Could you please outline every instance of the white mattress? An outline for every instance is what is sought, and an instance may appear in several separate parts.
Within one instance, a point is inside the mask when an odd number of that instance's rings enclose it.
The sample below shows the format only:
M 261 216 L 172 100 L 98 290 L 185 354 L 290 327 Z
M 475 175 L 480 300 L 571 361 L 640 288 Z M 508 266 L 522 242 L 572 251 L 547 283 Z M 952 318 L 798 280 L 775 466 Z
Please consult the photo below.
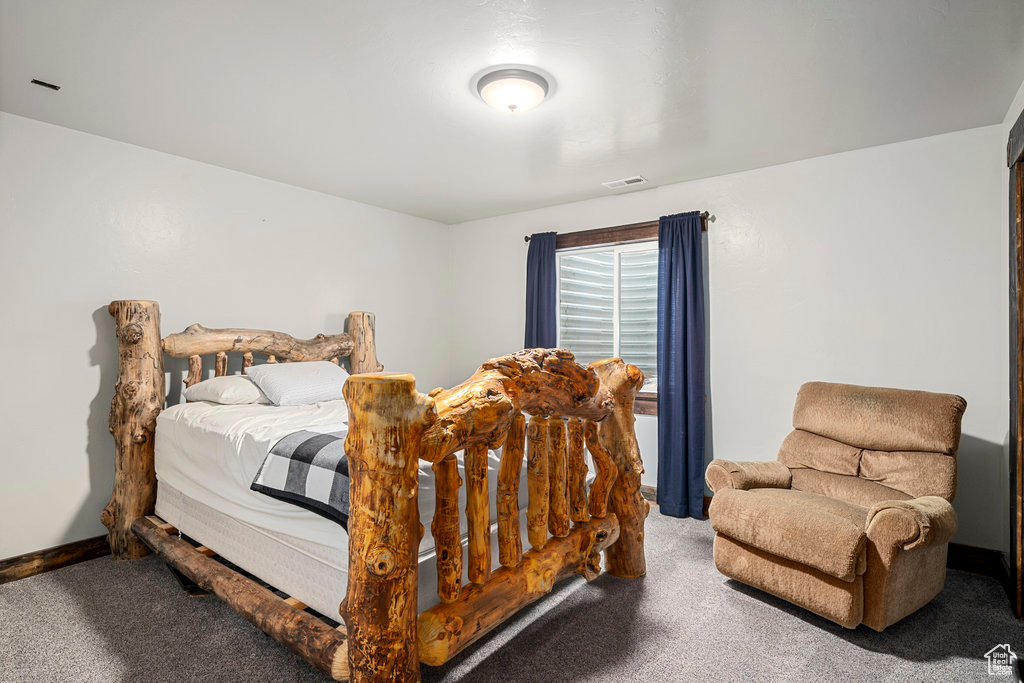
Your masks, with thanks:
M 155 448 L 155 469 L 158 482 L 165 482 L 181 493 L 217 511 L 239 519 L 255 527 L 328 546 L 347 545 L 347 535 L 338 524 L 310 511 L 251 490 L 251 482 L 271 447 L 287 434 L 304 429 L 323 433 L 347 430 L 345 401 L 330 401 L 311 405 L 282 407 L 256 404 L 231 406 L 200 402 L 175 405 L 160 413 L 157 420 Z M 428 462 L 420 462 L 419 501 L 420 515 L 426 529 L 420 548 L 421 554 L 432 552 L 433 539 L 429 528 L 435 505 L 434 475 Z M 491 450 L 489 460 L 489 483 L 492 521 L 496 519 L 495 495 L 500 455 Z M 520 489 L 521 507 L 527 503 L 525 461 Z M 465 487 L 460 487 L 460 511 L 465 509 Z M 466 532 L 465 518 L 461 527 Z
M 252 491 L 249 485 L 270 449 L 283 436 L 301 429 L 322 432 L 347 430 L 345 402 L 334 401 L 305 406 L 283 407 L 260 405 L 229 406 L 198 402 L 175 405 L 162 412 L 156 422 L 155 465 L 158 482 L 156 509 L 157 514 L 225 558 L 332 618 L 337 618 L 337 608 L 347 583 L 348 536 L 340 525 L 303 508 Z M 430 528 L 435 503 L 434 476 L 428 463 L 421 463 L 419 506 L 425 533 L 420 546 L 420 610 L 437 603 L 433 540 Z M 495 496 L 499 455 L 492 451 L 489 460 L 489 483 L 492 521 L 496 519 Z M 528 499 L 524 465 L 520 492 L 523 526 Z M 468 530 L 465 518 L 465 486 L 460 488 L 463 538 Z M 497 567 L 497 544 L 492 538 L 493 566 Z

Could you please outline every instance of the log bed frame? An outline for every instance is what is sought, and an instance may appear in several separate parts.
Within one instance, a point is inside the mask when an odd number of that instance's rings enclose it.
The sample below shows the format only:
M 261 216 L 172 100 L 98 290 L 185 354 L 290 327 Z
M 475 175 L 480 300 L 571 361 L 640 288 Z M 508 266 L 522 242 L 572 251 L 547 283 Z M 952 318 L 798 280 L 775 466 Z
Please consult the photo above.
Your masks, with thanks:
M 157 302 L 121 299 L 110 304 L 118 342 L 118 378 L 110 413 L 110 429 L 117 447 L 112 498 L 102 514 L 114 558 L 132 560 L 151 551 L 202 588 L 217 595 L 251 623 L 338 681 L 418 681 L 420 664 L 441 665 L 528 604 L 550 592 L 556 582 L 578 573 L 590 581 L 599 576 L 602 551 L 607 573 L 632 579 L 645 574 L 644 523 L 650 507 L 640 494 L 641 459 L 634 431 L 633 403 L 644 377 L 639 369 L 616 358 L 581 366 L 567 350 L 531 349 L 487 361 L 468 379 L 455 387 L 419 394 L 412 374 L 382 373 L 376 358 L 373 314 L 357 312 L 348 316 L 346 333 L 299 340 L 281 332 L 191 327 L 161 339 Z M 165 402 L 163 354 L 188 360 L 187 386 L 203 379 L 202 355 L 214 355 L 216 376 L 226 375 L 228 352 L 243 353 L 243 372 L 259 353 L 272 363 L 348 359 L 351 375 L 342 390 L 349 409 L 349 430 L 345 445 L 351 471 L 348 590 L 338 610 L 344 624 L 334 628 L 293 598 L 284 598 L 216 560 L 215 550 L 190 544 L 153 513 L 156 491 L 153 454 L 156 419 Z M 418 460 L 431 462 L 436 481 L 436 505 L 431 527 L 436 545 L 439 604 L 417 614 L 418 547 L 424 531 L 418 515 Z M 499 569 L 492 569 L 487 474 L 487 450 L 502 448 L 497 491 Z M 462 585 L 463 564 L 458 497 L 460 479 L 455 453 L 465 451 L 468 585 Z M 519 480 L 525 454 L 529 497 L 525 553 L 520 532 Z M 588 493 L 584 445 L 590 451 L 597 471 Z

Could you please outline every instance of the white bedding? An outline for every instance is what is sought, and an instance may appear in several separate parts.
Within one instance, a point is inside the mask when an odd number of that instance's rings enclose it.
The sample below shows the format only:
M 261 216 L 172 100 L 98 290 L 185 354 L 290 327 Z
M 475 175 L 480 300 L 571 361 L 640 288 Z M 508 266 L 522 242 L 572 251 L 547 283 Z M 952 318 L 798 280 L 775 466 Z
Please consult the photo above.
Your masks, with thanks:
M 336 523 L 302 508 L 252 491 L 249 486 L 271 447 L 285 435 L 303 429 L 325 433 L 345 430 L 347 414 L 344 401 L 329 401 L 311 405 L 285 407 L 269 405 L 222 405 L 200 402 L 175 405 L 161 412 L 157 420 L 155 447 L 155 466 L 158 482 L 165 482 L 175 490 L 217 511 L 264 530 L 327 546 L 343 548 L 347 553 L 348 539 L 343 528 Z M 421 556 L 433 553 L 433 542 L 430 526 L 435 504 L 434 477 L 428 463 L 421 462 L 419 503 L 421 520 L 427 529 L 420 545 Z M 495 493 L 499 455 L 492 450 L 489 465 L 491 520 L 495 519 Z M 521 508 L 526 506 L 527 494 L 525 477 L 520 487 Z M 464 515 L 465 487 L 460 487 L 460 508 Z M 465 535 L 467 525 L 463 516 L 462 528 Z

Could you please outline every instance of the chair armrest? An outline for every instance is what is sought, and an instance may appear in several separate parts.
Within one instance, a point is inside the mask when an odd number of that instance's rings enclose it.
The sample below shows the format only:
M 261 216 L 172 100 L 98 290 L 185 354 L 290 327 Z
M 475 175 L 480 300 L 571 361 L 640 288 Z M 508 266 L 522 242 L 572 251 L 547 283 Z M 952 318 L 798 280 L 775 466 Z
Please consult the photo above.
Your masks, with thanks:
M 780 488 L 789 489 L 791 482 L 791 473 L 788 467 L 777 461 L 738 462 L 716 459 L 709 464 L 706 471 L 706 480 L 709 487 L 713 492 L 729 488 L 743 490 L 758 488 Z
M 869 512 L 866 523 L 867 536 L 874 544 L 892 547 L 901 547 L 905 550 L 948 543 L 957 530 L 957 516 L 950 503 L 941 497 L 933 496 L 926 496 L 904 501 L 886 501 L 875 505 Z

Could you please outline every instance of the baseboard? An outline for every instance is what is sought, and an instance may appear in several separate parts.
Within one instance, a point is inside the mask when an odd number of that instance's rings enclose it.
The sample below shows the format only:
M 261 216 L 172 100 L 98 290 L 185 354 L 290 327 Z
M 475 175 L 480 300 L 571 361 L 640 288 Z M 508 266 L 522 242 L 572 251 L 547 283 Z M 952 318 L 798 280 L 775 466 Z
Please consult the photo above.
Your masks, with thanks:
M 110 548 L 105 535 L 70 543 L 5 559 L 0 561 L 0 584 L 53 570 L 80 562 L 104 556 L 110 554 Z
M 947 568 L 954 569 L 989 576 L 998 580 L 1005 587 L 1009 587 L 1009 574 L 1007 570 L 1003 553 L 992 549 L 982 548 L 969 545 L 951 542 L 947 554 Z

